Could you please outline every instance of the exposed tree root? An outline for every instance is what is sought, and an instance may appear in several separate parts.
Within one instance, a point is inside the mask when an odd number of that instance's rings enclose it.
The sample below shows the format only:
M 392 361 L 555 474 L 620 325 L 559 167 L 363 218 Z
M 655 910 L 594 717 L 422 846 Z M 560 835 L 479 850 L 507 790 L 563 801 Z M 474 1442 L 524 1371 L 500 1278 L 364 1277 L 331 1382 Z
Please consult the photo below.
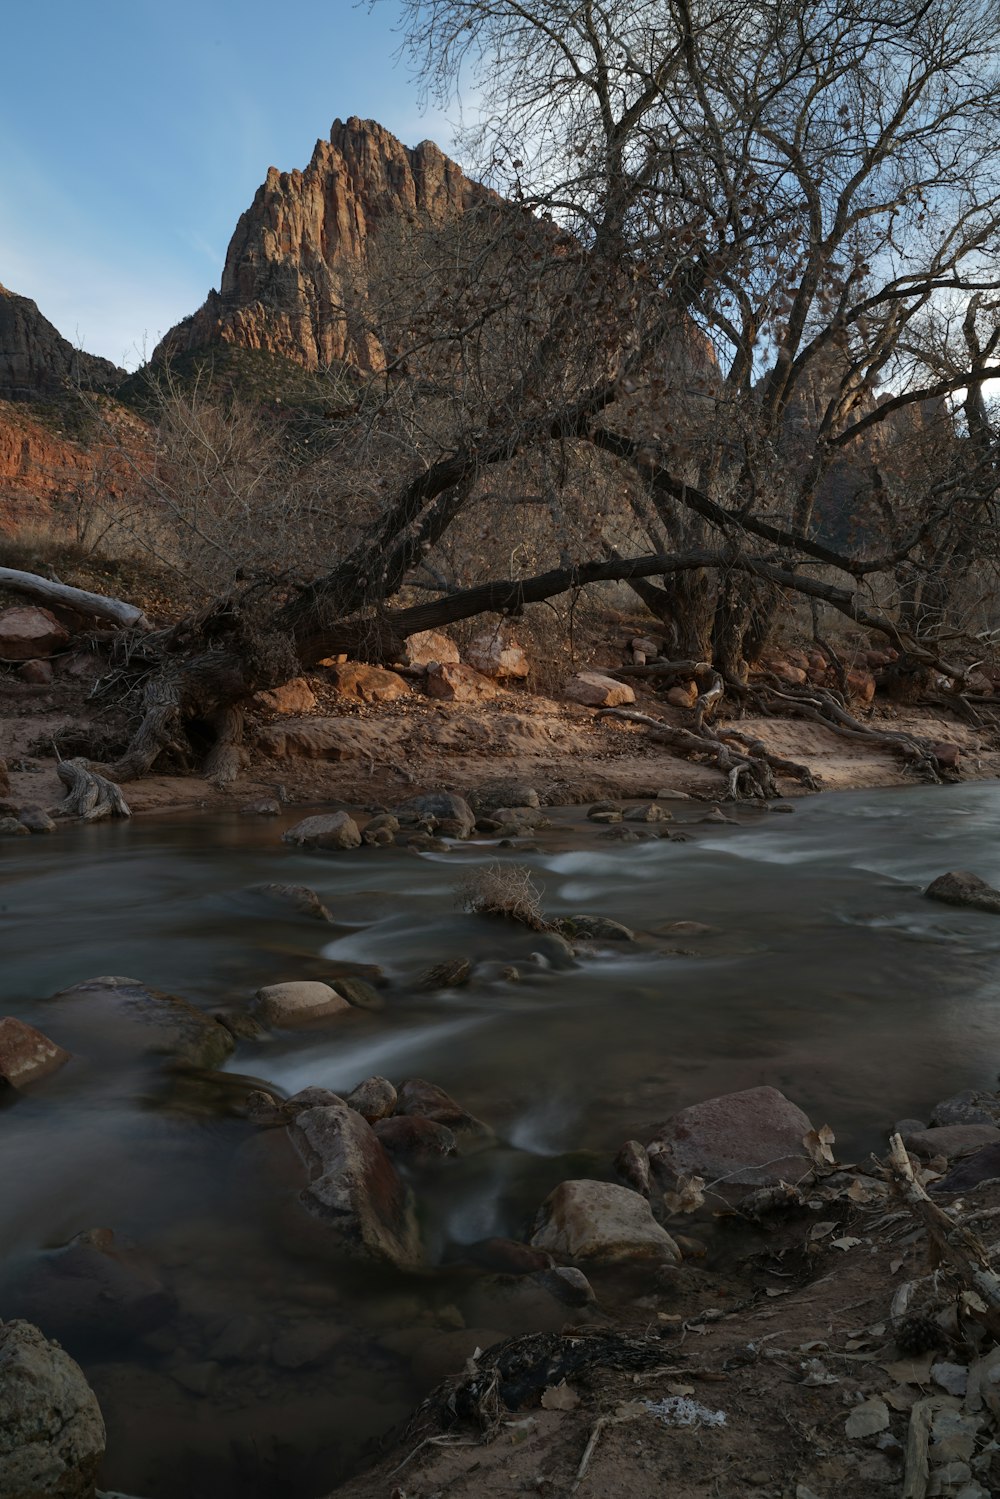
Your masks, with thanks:
M 52 810 L 54 816 L 61 818 L 94 821 L 110 817 L 130 818 L 131 812 L 118 785 L 90 768 L 86 760 L 76 757 L 57 764 L 57 774 L 68 790 L 65 799 Z
M 755 693 L 756 705 L 762 712 L 769 714 L 777 712 L 810 720 L 841 736 L 888 748 L 924 777 L 935 782 L 941 782 L 940 768 L 932 741 L 905 732 L 876 729 L 859 721 L 828 691 L 818 688 L 803 689 L 799 692 L 792 688 L 765 687 Z
M 648 729 L 651 738 L 667 744 L 688 756 L 707 759 L 728 777 L 727 799 L 735 800 L 750 798 L 772 799 L 781 795 L 775 773 L 790 775 L 811 790 L 818 789 L 818 784 L 808 768 L 772 755 L 761 742 L 733 730 L 719 730 L 703 723 L 697 731 L 676 727 L 654 717 L 626 708 L 607 708 L 599 711 L 599 716 L 634 722 Z M 747 744 L 747 753 L 741 753 L 728 743 L 729 738 Z
M 231 705 L 220 710 L 211 717 L 210 726 L 216 734 L 215 742 L 205 759 L 203 770 L 206 777 L 221 787 L 231 783 L 248 761 L 247 752 L 243 745 L 244 715 L 241 707 Z

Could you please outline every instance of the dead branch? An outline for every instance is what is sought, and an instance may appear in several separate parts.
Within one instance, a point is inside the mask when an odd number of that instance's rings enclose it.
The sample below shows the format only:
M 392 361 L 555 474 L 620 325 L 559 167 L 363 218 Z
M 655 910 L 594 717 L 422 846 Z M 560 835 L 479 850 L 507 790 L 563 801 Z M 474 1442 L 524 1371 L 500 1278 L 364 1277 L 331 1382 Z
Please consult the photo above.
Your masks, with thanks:
M 0 588 L 72 610 L 78 613 L 123 627 L 148 632 L 153 627 L 141 610 L 125 601 L 93 593 L 49 580 L 36 575 L 0 566 Z

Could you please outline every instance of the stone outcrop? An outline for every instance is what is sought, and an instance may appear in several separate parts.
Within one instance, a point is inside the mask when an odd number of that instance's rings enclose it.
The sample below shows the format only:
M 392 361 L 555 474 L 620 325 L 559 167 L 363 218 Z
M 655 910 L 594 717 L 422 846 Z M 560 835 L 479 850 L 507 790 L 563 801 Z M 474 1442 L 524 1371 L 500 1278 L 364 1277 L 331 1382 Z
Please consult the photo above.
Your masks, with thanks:
M 0 285 L 0 399 L 12 401 L 36 401 L 62 393 L 68 387 L 81 387 L 91 390 L 112 390 L 125 379 L 125 372 L 107 360 L 76 350 L 40 312 L 35 302 Z
M 329 140 L 318 141 L 307 169 L 283 172 L 271 167 L 253 202 L 240 219 L 229 246 L 219 292 L 212 291 L 200 309 L 169 332 L 154 353 L 154 360 L 222 344 L 267 350 L 315 371 L 339 360 L 367 370 L 381 367 L 383 353 L 359 314 L 366 290 L 365 265 L 369 247 L 384 222 L 440 224 L 486 198 L 486 191 L 473 182 L 429 140 L 409 149 L 376 122 L 351 118 L 333 123 Z

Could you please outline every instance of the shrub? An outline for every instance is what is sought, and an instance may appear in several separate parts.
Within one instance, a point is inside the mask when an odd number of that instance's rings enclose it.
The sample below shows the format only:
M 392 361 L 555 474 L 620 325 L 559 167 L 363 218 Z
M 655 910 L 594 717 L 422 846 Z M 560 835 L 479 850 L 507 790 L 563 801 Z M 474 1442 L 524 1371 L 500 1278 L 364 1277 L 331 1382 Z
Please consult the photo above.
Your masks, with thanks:
M 546 931 L 549 925 L 544 918 L 541 907 L 541 892 L 534 883 L 530 868 L 514 864 L 494 864 L 488 867 L 471 870 L 458 886 L 458 900 L 463 910 L 478 914 L 500 916 L 519 923 L 535 931 Z

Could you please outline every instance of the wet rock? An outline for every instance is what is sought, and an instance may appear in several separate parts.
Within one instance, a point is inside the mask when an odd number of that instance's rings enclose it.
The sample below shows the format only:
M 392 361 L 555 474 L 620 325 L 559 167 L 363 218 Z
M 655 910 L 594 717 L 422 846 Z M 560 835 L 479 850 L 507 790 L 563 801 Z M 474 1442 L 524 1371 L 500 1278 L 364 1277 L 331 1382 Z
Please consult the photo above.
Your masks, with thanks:
M 350 1008 L 349 1002 L 328 985 L 315 981 L 295 981 L 266 986 L 257 991 L 254 1004 L 261 1018 L 267 1025 L 283 1028 L 306 1026 L 323 1022 Z
M 636 843 L 649 837 L 648 833 L 640 833 L 624 826 L 618 826 L 610 828 L 598 835 L 602 839 L 629 844 Z
M 562 694 L 569 700 L 590 707 L 612 707 L 635 703 L 635 692 L 629 685 L 595 671 L 583 671 L 566 681 Z
M 284 1100 L 280 1100 L 265 1090 L 257 1089 L 247 1095 L 244 1106 L 245 1117 L 253 1124 L 261 1128 L 285 1126 L 295 1113 Z
M 931 1112 L 930 1121 L 931 1127 L 980 1124 L 989 1124 L 1000 1127 L 1000 1095 L 986 1090 L 971 1089 L 962 1091 L 938 1103 Z
M 240 1314 L 230 1319 L 218 1334 L 207 1350 L 210 1361 L 256 1363 L 266 1355 L 270 1341 L 270 1334 L 267 1322 L 261 1317 L 250 1314 Z
M 558 971 L 567 971 L 578 966 L 576 961 L 574 949 L 569 940 L 559 932 L 547 932 L 539 935 L 536 948 L 536 954 L 540 954 L 546 961 L 547 965 Z
M 373 1076 L 360 1083 L 346 1098 L 347 1106 L 357 1111 L 370 1125 L 393 1114 L 397 1101 L 397 1091 L 390 1081 L 380 1076 Z
M 625 822 L 651 823 L 671 820 L 671 813 L 653 802 L 629 808 L 624 814 Z
M 49 834 L 56 830 L 57 824 L 44 810 L 36 806 L 21 808 L 19 816 L 20 822 L 33 834 Z
M 418 979 L 416 987 L 421 990 L 430 992 L 450 988 L 462 987 L 468 983 L 472 973 L 472 963 L 467 959 L 455 959 L 442 962 L 429 969 Z
M 278 816 L 281 812 L 281 804 L 275 799 L 268 798 L 256 802 L 248 803 L 241 807 L 241 815 L 247 816 L 264 817 Z
M 596 1295 L 587 1277 L 576 1266 L 559 1266 L 537 1273 L 535 1279 L 542 1286 L 557 1300 L 570 1307 L 582 1307 L 596 1302 Z
M 293 1116 L 307 1109 L 331 1106 L 339 1106 L 345 1102 L 342 1096 L 329 1089 L 318 1086 L 310 1086 L 298 1092 L 285 1101 L 285 1106 Z
M 460 654 L 458 646 L 442 632 L 431 630 L 411 635 L 406 641 L 404 646 L 406 663 L 412 667 L 428 666 L 433 663 L 457 665 L 460 661 Z
M 374 847 L 387 847 L 395 841 L 393 832 L 387 827 L 379 827 L 372 829 L 366 827 L 362 832 L 362 841 L 365 846 Z
M 506 806 L 496 809 L 495 818 L 499 820 L 501 827 L 507 824 L 513 824 L 522 830 L 532 830 L 546 828 L 551 825 L 543 809 L 529 806 Z
M 639 1141 L 627 1140 L 620 1148 L 615 1159 L 614 1166 L 617 1173 L 628 1186 L 645 1197 L 649 1196 L 651 1185 L 651 1171 L 648 1154 Z
M 362 841 L 368 846 L 384 846 L 393 842 L 395 835 L 399 832 L 400 824 L 396 817 L 387 813 L 382 813 L 371 818 L 362 831 Z
M 48 1341 L 36 1326 L 15 1319 L 0 1325 L 0 1499 L 92 1499 L 105 1447 L 105 1428 L 97 1401 L 78 1365 L 57 1345 Z
M 426 668 L 425 684 L 428 695 L 440 700 L 462 703 L 470 703 L 495 697 L 498 692 L 492 681 L 465 664 L 433 663 Z
M 251 1015 L 236 1008 L 213 1011 L 212 1018 L 230 1032 L 234 1039 L 256 1042 L 267 1039 L 267 1030 Z
M 623 809 L 615 803 L 606 801 L 594 803 L 587 811 L 587 819 L 592 822 L 605 824 L 623 821 Z
M 181 997 L 150 988 L 132 977 L 100 976 L 70 987 L 46 1001 L 46 1007 L 58 1016 L 59 1036 L 74 1053 L 111 1059 L 120 1056 L 161 1055 L 203 1070 L 218 1068 L 236 1046 L 231 1032 Z
M 373 1130 L 381 1145 L 393 1155 L 420 1161 L 457 1155 L 457 1141 L 454 1133 L 449 1127 L 433 1120 L 416 1115 L 397 1115 L 390 1118 L 384 1118 L 373 1124 Z
M 20 822 L 19 817 L 11 815 L 0 816 L 0 837 L 30 837 L 30 831 Z
M 540 1209 L 531 1243 L 559 1258 L 574 1260 L 616 1261 L 638 1259 L 655 1259 L 678 1265 L 682 1259 L 673 1238 L 654 1220 L 647 1199 L 630 1189 L 606 1182 L 579 1180 L 563 1182 L 552 1192 Z
M 494 1237 L 465 1246 L 464 1257 L 470 1261 L 498 1273 L 514 1275 L 526 1275 L 549 1269 L 552 1265 L 552 1256 L 546 1251 L 540 1250 L 518 1241 L 502 1237 Z
M 306 678 L 297 677 L 278 687 L 257 693 L 253 699 L 254 703 L 272 712 L 280 714 L 301 714 L 311 712 L 317 705 L 317 700 Z
M 37 1322 L 62 1342 L 102 1351 L 126 1345 L 163 1325 L 176 1311 L 175 1299 L 149 1261 L 135 1249 L 117 1242 L 111 1229 L 102 1228 L 84 1231 L 65 1246 L 37 1254 L 6 1280 L 4 1291 L 5 1307 L 31 1322 Z
M 433 819 L 438 826 L 444 821 L 463 829 L 450 835 L 467 838 L 475 829 L 475 816 L 469 803 L 460 795 L 443 790 L 407 799 L 394 810 L 401 821 L 412 816 L 418 819 L 426 818 Z
M 299 1205 L 328 1239 L 332 1250 L 349 1258 L 387 1262 L 405 1270 L 417 1267 L 421 1260 L 421 1250 L 412 1197 L 375 1134 L 361 1116 L 343 1103 L 311 1108 L 299 1114 L 289 1129 L 289 1136 L 309 1175 L 309 1184 L 298 1196 Z
M 560 929 L 572 936 L 592 940 L 627 942 L 635 942 L 635 934 L 624 925 L 608 918 L 582 913 L 578 913 L 570 917 L 562 919 L 558 924 Z
M 1000 1146 L 1000 1129 L 990 1124 L 957 1124 L 917 1131 L 908 1132 L 903 1138 L 906 1149 L 926 1159 L 942 1155 L 948 1160 L 970 1155 L 984 1146 L 991 1145 Z
M 250 887 L 252 892 L 265 898 L 266 900 L 297 914 L 328 923 L 333 923 L 333 917 L 316 892 L 309 887 L 297 884 L 285 884 L 268 882 Z
M 697 921 L 678 920 L 665 923 L 656 929 L 659 934 L 690 937 L 707 935 L 715 933 L 718 929 Z
M 375 1011 L 383 1009 L 385 1004 L 384 997 L 366 980 L 353 976 L 339 976 L 331 981 L 331 986 L 351 1007 Z
M 944 1176 L 931 1187 L 932 1192 L 945 1195 L 969 1191 L 986 1181 L 1000 1179 L 1000 1146 L 990 1144 L 955 1164 Z
M 69 642 L 69 633 L 49 610 L 35 606 L 21 606 L 4 610 L 0 615 L 0 658 L 11 663 L 48 658 Z
M 57 1070 L 70 1059 L 70 1054 L 38 1030 L 21 1020 L 10 1016 L 0 1019 L 0 1087 L 23 1088 Z
M 731 824 L 733 820 L 725 815 L 719 807 L 714 807 L 699 821 L 709 824 Z
M 346 850 L 361 847 L 361 835 L 356 822 L 344 811 L 338 813 L 317 815 L 306 818 L 283 834 L 283 841 L 302 847 L 326 850 Z
M 210 1394 L 219 1373 L 219 1365 L 214 1361 L 185 1361 L 172 1365 L 167 1371 L 172 1379 L 183 1389 L 193 1394 L 204 1397 Z
M 329 678 L 333 686 L 340 694 L 369 703 L 387 703 L 412 694 L 408 683 L 396 673 L 379 667 L 360 663 L 350 662 L 328 668 Z
M 953 871 L 937 877 L 924 891 L 925 897 L 951 905 L 995 913 L 1000 913 L 1000 893 L 977 875 L 967 871 Z
M 497 680 L 524 680 L 530 673 L 530 662 L 524 650 L 507 630 L 503 628 L 484 632 L 475 637 L 467 646 L 465 654 L 470 665 L 486 677 Z
M 471 807 L 477 816 L 491 816 L 500 808 L 516 807 L 521 808 L 538 808 L 541 801 L 536 790 L 528 783 L 514 779 L 503 778 L 487 782 L 475 789 L 468 798 Z
M 766 1086 L 719 1096 L 680 1111 L 661 1126 L 647 1148 L 655 1174 L 664 1176 L 697 1175 L 726 1187 L 775 1185 L 782 1181 L 796 1182 L 812 1169 L 802 1143 L 812 1126 L 806 1114 L 777 1090 Z
M 419 1116 L 447 1126 L 454 1134 L 491 1141 L 493 1133 L 489 1126 L 467 1112 L 441 1088 L 422 1079 L 413 1078 L 403 1082 L 398 1091 L 397 1113 L 401 1114 Z
M 274 1341 L 271 1352 L 272 1362 L 279 1367 L 294 1370 L 319 1366 L 327 1361 L 339 1343 L 343 1341 L 348 1329 L 341 1324 L 311 1320 L 286 1328 Z

